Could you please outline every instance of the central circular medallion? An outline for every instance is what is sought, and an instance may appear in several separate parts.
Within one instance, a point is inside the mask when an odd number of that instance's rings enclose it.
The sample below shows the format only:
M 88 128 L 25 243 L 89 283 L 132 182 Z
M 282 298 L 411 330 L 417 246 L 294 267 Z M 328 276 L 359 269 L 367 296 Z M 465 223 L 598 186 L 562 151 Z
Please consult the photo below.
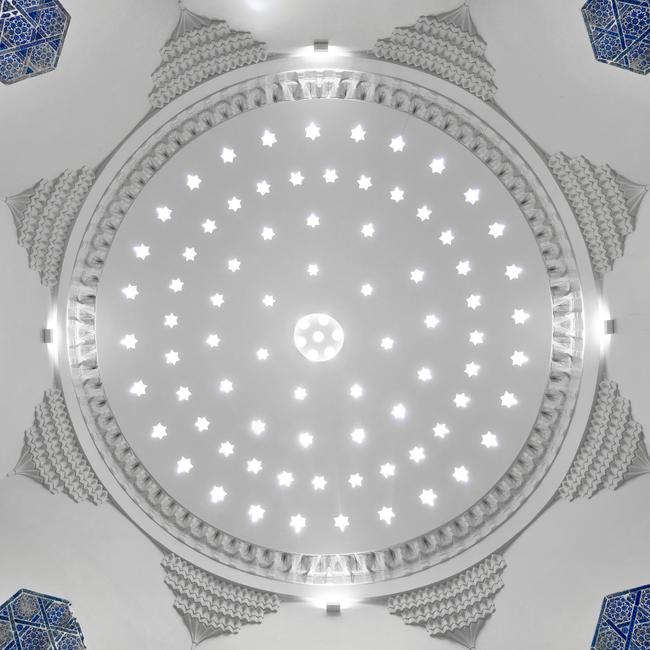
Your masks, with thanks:
M 294 329 L 294 343 L 299 352 L 307 359 L 314 362 L 322 362 L 331 360 L 340 352 L 344 341 L 344 332 L 338 321 L 326 313 L 312 313 L 300 318 Z

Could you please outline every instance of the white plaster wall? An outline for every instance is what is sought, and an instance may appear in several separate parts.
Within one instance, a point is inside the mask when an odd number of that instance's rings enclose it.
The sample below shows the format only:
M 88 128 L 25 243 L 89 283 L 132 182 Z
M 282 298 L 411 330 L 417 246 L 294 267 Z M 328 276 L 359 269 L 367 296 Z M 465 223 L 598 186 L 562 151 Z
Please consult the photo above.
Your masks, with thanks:
M 108 3 L 63 0 L 73 19 L 58 70 L 0 91 L 0 197 L 17 193 L 44 176 L 52 177 L 66 168 L 99 163 L 148 110 L 146 98 L 158 51 L 175 23 L 177 9 L 174 0 L 112 0 Z M 0 481 L 0 598 L 23 586 L 71 598 L 91 649 L 189 649 L 188 636 L 171 606 L 172 595 L 163 584 L 159 550 L 112 506 L 95 507 L 52 495 L 28 479 L 15 477 Z M 488 44 L 488 56 L 497 69 L 498 102 L 544 150 L 586 154 L 598 163 L 607 162 L 637 182 L 650 183 L 650 79 L 594 62 L 579 11 L 582 0 L 472 0 L 474 19 Z M 555 504 L 507 550 L 506 589 L 497 598 L 497 615 L 487 624 L 478 644 L 481 650 L 588 648 L 603 593 L 650 582 L 649 476 L 639 478 L 614 493 L 603 493 L 589 501 Z M 44 389 L 51 385 L 51 367 L 38 335 L 48 316 L 48 293 L 26 265 L 26 253 L 16 245 L 10 212 L 0 203 L 0 413 L 0 477 L 14 465 L 22 445 L 22 434 Z M 186 0 L 191 8 L 228 19 L 236 29 L 250 29 L 276 51 L 288 51 L 319 37 L 360 50 L 399 24 L 411 24 L 419 14 L 452 8 L 457 1 L 321 0 Z M 422 630 L 407 627 L 377 604 L 356 605 L 334 619 L 309 604 L 284 603 L 280 612 L 237 636 L 206 641 L 204 648 L 330 649 L 453 648 L 449 642 L 429 639 Z M 606 353 L 609 372 L 632 402 L 636 418 L 647 428 L 650 424 L 648 353 L 650 305 L 647 294 L 650 240 L 650 201 L 645 200 L 635 233 L 628 239 L 626 254 L 604 281 L 606 300 L 618 327 Z

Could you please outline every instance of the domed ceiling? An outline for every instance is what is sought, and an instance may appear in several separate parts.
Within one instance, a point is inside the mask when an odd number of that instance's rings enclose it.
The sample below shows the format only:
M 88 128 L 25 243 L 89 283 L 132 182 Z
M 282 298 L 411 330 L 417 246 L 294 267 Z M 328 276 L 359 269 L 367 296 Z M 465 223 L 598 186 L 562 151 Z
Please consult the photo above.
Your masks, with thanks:
M 52 334 L 58 357 L 58 379 L 40 409 L 18 469 L 48 483 L 47 476 L 60 476 L 57 489 L 99 503 L 109 498 L 164 549 L 167 581 L 188 615 L 186 576 L 231 588 L 235 582 L 250 592 L 259 612 L 255 621 L 242 612 L 231 630 L 261 619 L 279 606 L 278 593 L 312 598 L 336 584 L 352 594 L 388 597 L 389 610 L 412 623 L 414 599 L 450 599 L 460 582 L 476 584 L 476 594 L 454 605 L 459 623 L 452 625 L 430 604 L 425 624 L 430 632 L 472 644 L 502 585 L 503 548 L 557 496 L 571 498 L 614 486 L 650 467 L 640 428 L 601 363 L 602 312 L 599 275 L 607 272 L 623 253 L 644 189 L 585 158 L 542 154 L 494 104 L 493 70 L 467 8 L 425 18 L 377 43 L 371 55 L 266 58 L 266 47 L 247 34 L 185 10 L 154 74 L 153 110 L 100 168 L 67 172 L 8 200 L 31 265 L 52 290 L 59 318 Z M 218 622 L 192 629 L 193 641 L 223 630 Z M 55 440 L 74 450 L 74 461 L 62 461 Z

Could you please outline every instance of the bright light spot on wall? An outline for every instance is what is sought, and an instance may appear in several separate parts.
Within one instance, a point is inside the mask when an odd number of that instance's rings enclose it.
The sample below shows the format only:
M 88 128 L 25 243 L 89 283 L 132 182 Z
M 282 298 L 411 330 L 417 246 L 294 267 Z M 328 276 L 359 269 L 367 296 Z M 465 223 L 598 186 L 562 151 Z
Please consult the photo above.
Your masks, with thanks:
M 523 269 L 515 265 L 507 265 L 506 268 L 505 275 L 511 280 L 518 279 Z
M 179 278 L 177 278 L 172 280 L 169 286 L 169 288 L 172 292 L 177 293 L 182 291 L 184 285 L 183 281 Z
M 445 168 L 445 163 L 444 158 L 434 158 L 429 166 L 433 174 L 441 174 Z
M 447 230 L 442 232 L 439 238 L 443 245 L 447 245 L 450 246 L 455 238 L 451 230 Z
M 422 447 L 417 446 L 412 448 L 409 452 L 409 459 L 414 462 L 418 463 L 425 459 L 425 453 Z
M 464 483 L 468 482 L 469 478 L 469 471 L 463 466 L 455 467 L 452 475 L 454 479 L 458 482 L 462 482 Z
M 385 478 L 393 477 L 395 474 L 395 466 L 390 463 L 386 463 L 380 466 L 380 474 Z
M 399 188 L 400 187 L 395 187 L 392 191 L 391 189 L 390 196 L 391 200 L 397 203 L 402 201 L 404 198 L 404 191 Z
M 290 517 L 290 525 L 294 530 L 297 534 L 301 532 L 304 527 L 305 529 L 306 523 L 306 518 L 299 514 Z
M 122 292 L 126 298 L 130 300 L 134 300 L 135 298 L 139 293 L 137 286 L 129 284 L 128 286 L 122 289 Z
M 197 253 L 194 247 L 186 247 L 182 255 L 186 261 L 190 262 L 195 260 Z
M 166 364 L 175 366 L 179 361 L 180 359 L 179 353 L 174 350 L 170 350 L 169 352 L 165 353 L 164 357 L 165 355 Z
M 528 361 L 528 357 L 521 351 L 514 351 L 510 358 L 512 362 L 513 366 L 521 366 Z
M 188 473 L 193 467 L 191 459 L 185 457 L 181 457 L 177 462 L 177 473 Z
M 395 515 L 392 508 L 383 506 L 381 510 L 378 511 L 378 515 L 380 520 L 390 525 Z
M 430 369 L 428 368 L 424 367 L 417 371 L 417 373 L 418 379 L 422 382 L 427 382 L 431 380 L 432 378 L 432 373 Z
M 486 432 L 488 433 L 483 434 L 481 444 L 487 448 L 495 447 L 498 446 L 498 441 L 496 435 L 490 432 Z
M 265 512 L 264 508 L 263 508 L 259 504 L 250 506 L 248 513 L 251 520 L 254 523 L 262 519 L 263 519 Z
M 254 419 L 251 423 L 250 427 L 252 432 L 256 435 L 260 435 L 266 430 L 266 426 L 265 422 L 259 419 Z
M 358 187 L 359 189 L 363 190 L 367 190 L 372 186 L 372 182 L 371 177 L 365 176 L 367 175 L 362 174 L 357 181 Z
M 171 219 L 172 210 L 166 206 L 162 207 L 158 207 L 156 210 L 157 214 L 157 218 L 163 223 Z
M 390 337 L 383 337 L 380 342 L 380 344 L 381 348 L 385 350 L 389 350 L 393 349 L 394 345 L 394 340 Z
M 423 505 L 427 505 L 433 508 L 437 496 L 432 489 L 423 489 L 419 497 L 420 500 Z
M 206 219 L 202 224 L 203 231 L 207 234 L 211 234 L 217 229 L 215 220 L 210 219 Z
M 505 225 L 498 223 L 494 223 L 489 226 L 489 235 L 496 239 L 502 236 L 504 232 Z
M 187 187 L 191 190 L 198 189 L 199 186 L 202 181 L 201 180 L 199 176 L 195 175 L 187 175 L 187 179 L 186 181 Z
M 483 344 L 484 340 L 484 333 L 476 330 L 475 330 L 469 334 L 469 342 L 475 346 Z
M 302 185 L 303 181 L 304 181 L 304 177 L 300 171 L 296 171 L 298 172 L 290 172 L 290 182 L 294 187 Z
M 350 134 L 350 138 L 354 140 L 357 143 L 364 140 L 366 133 L 362 126 L 359 124 L 351 130 Z
M 277 141 L 276 135 L 268 130 L 265 130 L 261 137 L 262 145 L 266 147 L 272 147 Z
M 127 334 L 121 339 L 120 344 L 128 350 L 135 349 L 136 345 L 138 341 L 134 334 Z
M 349 434 L 354 443 L 361 444 L 365 439 L 366 435 L 364 429 L 360 428 L 356 428 Z
M 181 386 L 176 392 L 177 397 L 178 401 L 187 401 L 191 395 L 192 394 L 188 387 L 184 386 Z
M 307 390 L 303 387 L 298 387 L 294 390 L 293 394 L 295 399 L 300 401 L 304 400 L 307 396 Z
M 234 150 L 230 148 L 224 147 L 221 154 L 221 158 L 224 163 L 232 163 L 237 156 Z
M 198 417 L 194 424 L 194 425 L 200 433 L 201 432 L 206 431 L 209 427 L 210 423 L 207 418 L 202 416 L 203 417 Z
M 343 532 L 349 525 L 349 517 L 342 514 L 337 515 L 339 516 L 334 517 L 334 524 L 337 528 Z
M 326 486 L 327 482 L 325 478 L 322 476 L 315 476 L 312 480 L 312 485 L 314 490 L 317 491 L 324 490 Z
M 264 196 L 270 192 L 270 188 L 271 188 L 270 184 L 265 180 L 261 181 L 256 184 L 256 192 L 258 193 L 262 196 Z
M 210 348 L 214 348 L 218 347 L 220 343 L 220 339 L 218 335 L 216 334 L 211 334 L 207 337 L 206 342 Z
M 352 488 L 354 488 L 361 487 L 363 482 L 363 478 L 360 474 L 356 473 L 355 474 L 351 474 L 349 477 L 348 482 Z
M 478 189 L 474 189 L 470 188 L 464 194 L 465 198 L 465 202 L 467 202 L 473 205 L 478 202 L 479 198 L 480 190 Z
M 394 419 L 401 420 L 405 419 L 406 413 L 406 407 L 401 403 L 397 403 L 399 404 L 394 405 L 391 410 L 391 414 Z
M 142 380 L 138 380 L 132 384 L 130 389 L 130 393 L 138 397 L 142 396 L 146 394 L 147 386 Z
M 150 254 L 150 247 L 141 243 L 140 245 L 132 247 L 135 253 L 137 259 L 145 260 Z
M 263 466 L 262 462 L 255 458 L 254 458 L 247 461 L 247 471 L 252 474 L 256 475 L 262 470 Z
M 363 388 L 358 384 L 356 383 L 351 386 L 349 393 L 350 391 L 350 396 L 355 399 L 358 399 L 362 397 L 363 393 Z
M 314 440 L 313 435 L 307 432 L 302 432 L 304 433 L 300 433 L 298 437 L 299 443 L 303 448 L 307 448 L 312 445 Z
M 326 183 L 333 183 L 339 178 L 335 169 L 326 169 L 323 175 L 323 177 Z
M 231 380 L 226 378 L 220 381 L 219 388 L 220 391 L 227 394 L 233 391 L 233 384 Z
M 457 408 L 466 408 L 471 399 L 467 395 L 463 393 L 455 394 L 454 403 Z
M 509 408 L 519 403 L 512 392 L 505 391 L 503 395 L 499 397 L 501 401 L 501 406 Z
M 320 128 L 312 121 L 305 129 L 305 137 L 313 141 L 319 137 L 320 137 Z
M 530 316 L 527 312 L 522 309 L 515 309 L 512 315 L 512 319 L 514 320 L 515 324 L 522 324 L 526 322 Z
M 164 316 L 164 325 L 169 328 L 173 328 L 178 325 L 178 318 L 175 314 L 171 313 Z
M 228 494 L 222 486 L 214 486 L 210 492 L 210 496 L 213 503 L 217 503 L 223 501 Z
M 399 136 L 392 139 L 389 146 L 393 152 L 402 152 L 405 146 L 405 142 L 402 136 Z
M 228 457 L 234 453 L 234 445 L 229 441 L 225 441 L 220 444 L 219 448 L 218 453 L 224 456 L 224 457 Z
M 233 196 L 232 198 L 227 201 L 229 211 L 236 212 L 241 209 L 241 200 L 238 198 Z
M 437 423 L 433 428 L 434 436 L 443 439 L 448 435 L 450 431 L 446 425 L 442 423 Z
M 160 422 L 152 427 L 151 437 L 155 439 L 162 439 L 167 436 L 167 427 Z

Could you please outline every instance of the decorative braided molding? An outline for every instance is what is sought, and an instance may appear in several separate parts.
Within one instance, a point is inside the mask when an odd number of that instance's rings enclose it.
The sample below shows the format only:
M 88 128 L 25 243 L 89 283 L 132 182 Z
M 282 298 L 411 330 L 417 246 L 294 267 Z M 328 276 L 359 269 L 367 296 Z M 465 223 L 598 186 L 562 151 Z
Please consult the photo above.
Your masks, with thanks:
M 43 483 L 51 493 L 56 494 L 63 492 L 77 502 L 88 501 L 98 505 L 107 500 L 108 494 L 97 478 L 80 448 L 69 417 L 62 392 L 57 389 L 50 389 L 45 392 L 43 400 L 35 409 L 34 424 L 26 430 L 23 451 L 14 471 L 15 474 L 23 475 Z
M 249 32 L 233 31 L 225 21 L 209 19 L 198 15 L 181 6 L 181 12 L 178 24 L 170 38 L 161 51 L 161 64 L 152 75 L 154 86 L 148 97 L 153 108 L 161 108 L 178 96 L 211 78 L 231 70 L 266 60 L 267 48 L 265 44 L 254 40 Z
M 221 634 L 237 634 L 243 625 L 262 622 L 266 613 L 279 611 L 280 600 L 277 594 L 255 590 L 221 580 L 189 563 L 173 553 L 168 553 L 161 562 L 165 572 L 164 581 L 174 594 L 174 606 L 185 621 L 191 636 L 194 647 L 207 638 Z
M 474 648 L 478 634 L 484 621 L 495 612 L 494 598 L 504 585 L 501 576 L 506 566 L 504 559 L 500 555 L 494 554 L 474 566 L 446 581 L 424 588 L 392 596 L 388 600 L 388 611 L 401 617 L 405 624 L 423 626 L 431 636 L 444 636 L 461 644 L 468 648 Z
M 164 126 L 139 149 L 112 182 L 93 215 L 77 258 L 68 300 L 68 345 L 74 384 L 84 418 L 104 460 L 127 493 L 162 528 L 192 548 L 224 564 L 260 576 L 287 581 L 313 584 L 380 581 L 413 574 L 445 561 L 478 542 L 515 513 L 546 474 L 566 434 L 577 395 L 582 366 L 582 307 L 580 285 L 568 240 L 552 202 L 526 162 L 480 118 L 438 93 L 392 77 L 349 70 L 329 71 L 293 71 L 266 75 L 218 92 L 186 110 Z M 279 103 L 314 99 L 362 101 L 382 105 L 422 120 L 452 137 L 483 162 L 509 191 L 533 233 L 548 275 L 552 303 L 553 339 L 550 371 L 538 414 L 524 446 L 500 480 L 467 510 L 435 529 L 390 547 L 359 553 L 331 555 L 298 554 L 260 546 L 226 533 L 191 513 L 169 494 L 142 464 L 119 427 L 105 393 L 97 357 L 95 322 L 96 297 L 105 261 L 121 223 L 146 183 L 170 158 L 200 135 L 244 112 Z
M 636 216 L 647 187 L 636 184 L 623 177 L 606 165 L 597 167 L 581 155 L 572 159 L 561 152 L 550 156 L 548 164 L 571 205 L 588 248 L 593 267 L 598 273 L 603 274 L 612 269 L 615 261 L 623 255 L 626 236 L 634 230 Z
M 495 71 L 485 57 L 486 43 L 479 35 L 471 18 L 468 5 L 464 4 L 454 10 L 436 15 L 422 16 L 411 26 L 395 28 L 390 37 L 381 39 L 375 43 L 372 53 L 378 58 L 396 62 L 434 74 L 461 87 L 485 101 L 492 101 L 497 89 L 493 81 Z
M 95 179 L 95 173 L 85 166 L 78 170 L 67 170 L 53 180 L 41 180 L 31 188 L 17 195 L 7 198 L 6 202 L 12 213 L 16 227 L 18 243 L 27 250 L 29 266 L 39 274 L 42 285 L 53 289 L 58 283 L 62 261 L 70 230 Z
M 584 439 L 571 467 L 559 489 L 560 497 L 571 500 L 577 497 L 590 497 L 603 488 L 616 489 L 626 480 L 638 475 L 650 472 L 650 460 L 643 438 L 642 426 L 632 418 L 630 401 L 621 397 L 618 386 L 614 381 L 605 380 L 600 383 L 596 400 Z

